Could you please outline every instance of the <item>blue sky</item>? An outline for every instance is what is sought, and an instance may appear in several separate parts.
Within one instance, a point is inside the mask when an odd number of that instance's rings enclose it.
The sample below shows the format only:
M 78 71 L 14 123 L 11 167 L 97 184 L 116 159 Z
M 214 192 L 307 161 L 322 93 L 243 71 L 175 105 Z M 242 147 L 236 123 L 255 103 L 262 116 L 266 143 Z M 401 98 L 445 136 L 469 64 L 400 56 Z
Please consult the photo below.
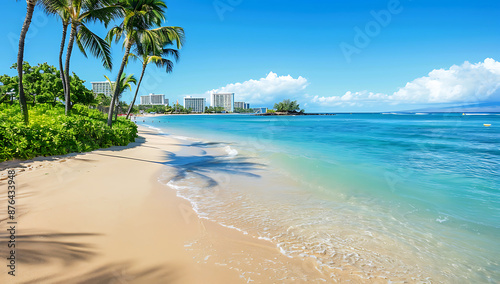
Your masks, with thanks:
M 168 0 L 167 25 L 184 27 L 187 41 L 181 51 L 181 58 L 170 75 L 150 65 L 139 94 L 164 93 L 171 101 L 180 100 L 186 95 L 209 97 L 211 91 L 234 91 L 236 100 L 250 102 L 252 107 L 269 106 L 284 98 L 296 99 L 308 111 L 354 112 L 359 111 L 387 111 L 411 109 L 436 105 L 500 101 L 500 1 L 445 1 L 409 0 L 295 1 L 201 0 Z M 47 16 L 37 7 L 28 36 L 24 59 L 33 64 L 43 62 L 56 66 L 61 33 L 61 22 L 54 16 Z M 16 61 L 18 36 L 24 19 L 26 6 L 25 1 L 5 1 L 1 4 L 6 12 L 0 19 L 2 40 L 0 64 L 2 73 L 14 75 L 15 71 L 8 68 Z M 120 45 L 113 45 L 114 70 L 110 73 L 94 58 L 85 59 L 77 48 L 73 51 L 71 70 L 88 82 L 105 80 L 104 75 L 115 77 L 123 52 Z M 131 63 L 125 72 L 140 75 L 141 68 L 138 63 Z M 104 37 L 107 31 L 103 26 L 93 25 L 92 30 Z M 122 99 L 130 101 L 133 94 L 129 91 Z

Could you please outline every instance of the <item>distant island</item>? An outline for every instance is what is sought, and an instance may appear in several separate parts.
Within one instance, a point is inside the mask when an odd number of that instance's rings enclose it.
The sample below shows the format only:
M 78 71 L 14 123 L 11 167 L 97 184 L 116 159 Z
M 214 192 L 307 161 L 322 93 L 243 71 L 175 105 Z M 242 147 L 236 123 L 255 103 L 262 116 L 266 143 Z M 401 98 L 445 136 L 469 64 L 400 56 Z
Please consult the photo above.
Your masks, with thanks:
M 267 110 L 267 112 L 266 113 L 256 114 L 254 115 L 265 116 L 285 116 L 306 115 L 334 115 L 336 114 L 320 113 L 306 113 L 304 109 L 300 109 L 300 107 L 296 100 L 294 101 L 289 100 L 291 99 L 286 99 L 281 102 L 277 103 L 274 104 L 274 109 Z

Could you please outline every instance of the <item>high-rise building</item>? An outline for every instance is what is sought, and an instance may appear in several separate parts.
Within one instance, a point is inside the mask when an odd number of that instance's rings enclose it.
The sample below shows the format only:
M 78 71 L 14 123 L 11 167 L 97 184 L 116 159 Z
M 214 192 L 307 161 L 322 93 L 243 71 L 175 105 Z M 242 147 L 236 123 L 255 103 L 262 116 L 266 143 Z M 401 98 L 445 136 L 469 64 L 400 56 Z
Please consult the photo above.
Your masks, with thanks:
M 204 98 L 194 98 L 190 96 L 186 96 L 184 99 L 184 108 L 188 109 L 191 108 L 191 111 L 194 113 L 203 113 L 205 109 L 206 101 L 206 99 Z
M 161 94 L 155 94 L 151 93 L 151 94 L 143 96 L 140 97 L 140 104 L 143 105 L 161 105 L 168 106 L 169 102 L 169 100 L 165 98 L 165 95 Z
M 234 108 L 249 109 L 249 103 L 241 102 L 234 102 Z
M 103 94 L 107 96 L 112 96 L 113 94 L 113 90 L 108 81 L 104 81 L 100 82 L 91 82 L 92 86 L 92 90 L 95 95 L 102 93 Z M 115 83 L 116 82 L 112 82 L 113 88 Z
M 211 106 L 214 107 L 223 107 L 226 112 L 234 112 L 234 93 L 212 93 L 211 96 Z
M 234 102 L 234 108 L 237 109 L 235 108 L 239 108 L 243 109 L 244 107 L 244 102 Z
M 234 102 L 234 108 L 250 109 L 248 108 L 250 108 L 250 104 L 248 104 L 244 102 Z

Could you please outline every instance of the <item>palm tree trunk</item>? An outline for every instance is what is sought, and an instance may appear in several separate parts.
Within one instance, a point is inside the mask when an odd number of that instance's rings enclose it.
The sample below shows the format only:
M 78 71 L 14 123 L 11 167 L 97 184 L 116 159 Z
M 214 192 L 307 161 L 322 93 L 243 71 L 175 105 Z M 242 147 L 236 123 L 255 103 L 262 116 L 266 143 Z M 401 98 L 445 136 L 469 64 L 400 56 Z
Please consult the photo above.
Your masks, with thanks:
M 64 92 L 65 90 L 65 114 L 68 115 L 71 108 L 70 84 L 69 69 L 70 63 L 70 59 L 74 42 L 76 34 L 76 25 L 73 23 L 71 23 L 71 29 L 69 41 L 66 53 L 65 70 L 64 68 L 65 76 L 65 84 L 66 86 Z
M 32 0 L 27 0 L 27 10 L 25 20 L 23 24 L 20 36 L 18 52 L 17 63 L 17 68 L 19 80 L 19 86 L 18 84 L 19 94 L 19 99 L 21 110 L 22 116 L 23 114 L 25 124 L 28 124 L 29 120 L 29 116 L 27 106 L 26 98 L 24 92 L 22 80 L 23 74 L 23 66 L 24 50 L 25 38 L 31 22 L 35 6 L 36 1 Z
M 117 116 L 119 107 L 119 101 L 118 99 L 115 106 L 114 117 L 114 122 L 118 121 L 117 120 Z
M 128 41 L 125 53 L 123 58 L 122 61 L 115 84 L 118 84 L 122 75 L 125 66 L 132 46 L 132 42 L 129 38 Z M 108 118 L 107 123 L 109 127 L 112 127 L 113 109 L 114 111 L 115 101 L 117 99 L 120 91 L 118 87 L 116 87 L 114 93 L 110 106 L 108 113 Z
M 139 82 L 138 83 L 134 97 L 131 103 L 127 112 L 126 119 L 128 119 L 135 103 L 136 98 L 138 94 L 139 89 L 144 75 L 145 74 L 145 70 L 147 66 L 147 64 L 145 63 L 143 63 L 143 67 Z
M 60 75 L 62 82 L 64 93 L 65 96 L 66 94 L 66 78 L 64 73 L 63 64 L 63 55 L 65 43 L 66 36 L 67 32 L 68 22 L 65 22 L 63 19 L 63 30 L 61 44 L 60 43 L 59 61 Z
M 0 99 L 0 104 L 4 102 L 3 101 L 9 97 L 9 94 L 7 94 L 3 95 Z

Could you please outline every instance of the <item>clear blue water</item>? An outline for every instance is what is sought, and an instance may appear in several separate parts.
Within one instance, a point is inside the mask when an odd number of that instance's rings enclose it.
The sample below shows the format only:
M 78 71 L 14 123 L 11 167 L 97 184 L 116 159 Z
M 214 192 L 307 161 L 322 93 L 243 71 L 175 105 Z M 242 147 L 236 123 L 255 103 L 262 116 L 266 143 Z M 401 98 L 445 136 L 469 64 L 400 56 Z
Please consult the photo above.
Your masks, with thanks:
M 261 225 L 241 228 L 243 223 L 229 217 L 216 216 L 217 208 L 209 211 L 208 206 L 228 206 L 211 200 L 211 205 L 200 202 L 195 205 L 209 217 L 226 224 L 249 231 L 276 242 L 286 254 L 319 258 L 320 268 L 338 269 L 347 264 L 367 278 L 380 276 L 423 281 L 453 282 L 460 280 L 491 283 L 500 281 L 500 115 L 430 114 L 426 115 L 364 114 L 340 114 L 333 116 L 303 116 L 273 117 L 242 115 L 187 115 L 140 118 L 137 123 L 161 128 L 163 132 L 190 137 L 205 141 L 229 143 L 231 149 L 237 151 L 239 156 L 250 157 L 266 166 L 259 179 L 251 181 L 268 190 L 249 193 L 249 189 L 239 189 L 239 198 L 245 198 L 245 204 L 252 204 L 244 214 L 263 220 Z M 266 219 L 273 219 L 274 231 L 270 232 Z M 280 185 L 279 179 L 287 178 L 292 184 Z M 231 188 L 235 189 L 242 180 L 235 178 Z M 258 206 L 277 208 L 276 213 Z M 241 216 L 240 209 L 228 209 L 235 210 L 235 216 Z M 283 214 L 283 209 L 294 214 Z M 222 199 L 225 195 L 221 194 L 215 198 Z

